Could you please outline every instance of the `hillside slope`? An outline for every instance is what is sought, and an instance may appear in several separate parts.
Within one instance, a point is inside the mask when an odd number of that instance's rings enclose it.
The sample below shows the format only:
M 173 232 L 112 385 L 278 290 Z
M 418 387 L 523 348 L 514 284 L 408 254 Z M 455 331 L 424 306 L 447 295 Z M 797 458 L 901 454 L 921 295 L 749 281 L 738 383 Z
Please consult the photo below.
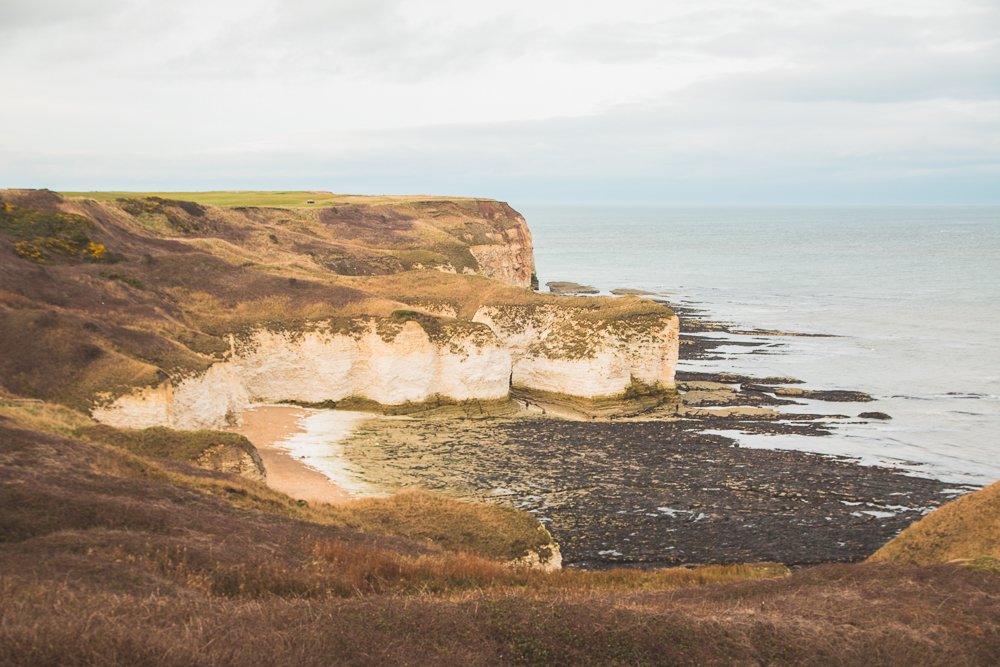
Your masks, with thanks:
M 597 572 L 509 569 L 500 562 L 529 544 L 540 546 L 546 538 L 531 515 L 415 495 L 338 507 L 304 505 L 244 478 L 174 462 L 147 459 L 117 448 L 23 428 L 10 410 L 0 422 L 0 623 L 0 665 L 273 665 L 597 665 L 620 664 L 677 665 L 995 665 L 1000 658 L 1000 576 L 949 566 L 920 568 L 889 563 L 812 568 L 791 575 L 778 564 Z
M 1000 481 L 945 504 L 911 525 L 871 556 L 870 561 L 890 561 L 903 564 L 924 565 L 943 563 L 958 559 L 993 559 L 995 564 L 1000 558 Z

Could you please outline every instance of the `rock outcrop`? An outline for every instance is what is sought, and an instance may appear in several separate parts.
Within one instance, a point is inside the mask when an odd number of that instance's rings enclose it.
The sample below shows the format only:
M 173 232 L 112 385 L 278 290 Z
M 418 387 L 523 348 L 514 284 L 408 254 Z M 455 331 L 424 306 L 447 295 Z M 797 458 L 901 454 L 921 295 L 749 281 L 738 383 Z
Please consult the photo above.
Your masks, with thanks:
M 548 402 L 571 397 L 608 403 L 640 396 L 645 404 L 672 390 L 677 353 L 677 318 L 664 306 L 640 298 L 581 298 L 540 294 L 526 288 L 535 286 L 532 238 L 524 218 L 505 203 L 489 200 L 422 197 L 374 198 L 329 195 L 316 207 L 271 207 L 249 199 L 244 206 L 220 206 L 156 196 L 68 198 L 46 191 L 1 191 L 0 200 L 0 330 L 0 386 L 16 395 L 54 401 L 83 411 L 108 424 L 138 428 L 160 426 L 183 430 L 212 429 L 235 421 L 251 402 L 343 403 L 354 408 L 397 406 L 393 412 L 448 411 L 452 405 L 467 415 L 510 409 L 510 388 L 546 393 Z
M 553 539 L 550 543 L 536 550 L 529 549 L 525 556 L 507 562 L 504 566 L 513 568 L 526 567 L 546 572 L 552 572 L 562 569 L 562 557 L 559 545 Z
M 195 462 L 199 466 L 227 473 L 235 474 L 250 480 L 266 483 L 266 470 L 258 452 L 253 447 L 250 451 L 231 445 L 216 445 L 203 451 Z
M 605 317 L 588 309 L 557 304 L 539 305 L 494 304 L 480 308 L 473 320 L 487 324 L 510 349 L 512 360 L 512 386 L 587 398 L 607 397 L 621 395 L 637 383 L 648 387 L 673 388 L 678 352 L 679 321 L 666 307 L 657 312 L 630 315 L 618 314 Z
M 241 337 L 230 336 L 232 350 L 229 361 L 217 363 L 206 372 L 126 395 L 92 411 L 95 418 L 107 424 L 132 427 L 163 426 L 184 430 L 216 428 L 235 421 L 242 410 L 252 402 L 296 401 L 311 404 L 357 397 L 385 405 L 425 402 L 439 395 L 457 401 L 507 399 L 511 364 L 510 353 L 485 325 L 458 322 L 444 325 L 431 336 L 417 321 L 379 320 L 372 318 L 352 322 L 351 331 L 333 331 L 328 322 L 319 322 L 312 331 L 296 332 L 257 329 Z

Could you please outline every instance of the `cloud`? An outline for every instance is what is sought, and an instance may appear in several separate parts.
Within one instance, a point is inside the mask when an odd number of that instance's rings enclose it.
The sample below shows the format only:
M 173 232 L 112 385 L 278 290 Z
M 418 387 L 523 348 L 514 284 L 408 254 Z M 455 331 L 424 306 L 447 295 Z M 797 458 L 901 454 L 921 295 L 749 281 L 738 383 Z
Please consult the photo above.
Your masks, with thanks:
M 0 4 L 0 31 L 11 32 L 27 29 L 35 30 L 41 27 L 85 20 L 96 21 L 107 18 L 124 5 L 127 0 L 3 0 Z
M 999 159 L 1000 6 L 975 0 L 839 1 L 746 0 L 563 2 L 516 0 L 490 4 L 451 0 L 405 3 L 398 0 L 171 0 L 40 0 L 33 2 L 0 1 L 0 86 L 15 103 L 0 108 L 0 124 L 19 129 L 0 138 L 0 184 L 92 183 L 94 187 L 127 187 L 120 181 L 246 187 L 283 179 L 280 187 L 418 188 L 444 192 L 460 188 L 510 188 L 511 192 L 597 192 L 595 184 L 615 185 L 617 195 L 656 199 L 747 196 L 749 182 L 774 202 L 808 192 L 872 193 L 869 183 L 951 183 L 966 179 L 968 197 L 981 197 Z

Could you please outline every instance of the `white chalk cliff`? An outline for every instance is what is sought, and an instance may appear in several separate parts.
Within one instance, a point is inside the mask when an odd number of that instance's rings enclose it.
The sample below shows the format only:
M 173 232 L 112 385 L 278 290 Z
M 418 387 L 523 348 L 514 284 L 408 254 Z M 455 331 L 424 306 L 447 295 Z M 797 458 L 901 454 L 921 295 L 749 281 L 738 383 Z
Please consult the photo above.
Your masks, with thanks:
M 391 322 L 380 331 L 374 318 L 356 322 L 356 330 L 347 333 L 331 331 L 326 323 L 319 323 L 313 331 L 295 333 L 260 329 L 239 340 L 232 336 L 230 360 L 213 365 L 208 371 L 127 395 L 91 411 L 96 420 L 116 426 L 133 427 L 163 426 L 183 430 L 218 428 L 237 419 L 240 412 L 250 403 L 289 400 L 313 402 L 359 397 L 390 405 L 424 402 L 436 396 L 459 400 L 499 400 L 508 396 L 511 365 L 510 353 L 486 326 L 464 324 L 435 342 L 415 320 L 400 324 Z
M 136 428 L 160 426 L 183 430 L 218 428 L 237 421 L 245 406 L 255 402 L 298 401 L 311 404 L 357 397 L 391 407 L 445 399 L 453 401 L 486 401 L 507 399 L 511 387 L 589 399 L 622 397 L 639 383 L 641 389 L 672 389 L 678 350 L 678 320 L 668 309 L 643 301 L 597 299 L 584 302 L 532 295 L 516 290 L 478 307 L 471 320 L 456 320 L 460 308 L 444 301 L 432 305 L 434 294 L 414 307 L 443 316 L 441 320 L 411 311 L 398 311 L 388 318 L 362 317 L 345 322 L 316 321 L 293 331 L 263 326 L 229 337 L 229 354 L 204 371 L 169 378 L 158 385 L 120 396 L 108 394 L 92 412 L 94 418 L 111 425 Z M 534 269 L 532 238 L 524 218 L 502 203 L 480 201 L 475 203 L 478 216 L 453 232 L 466 242 L 483 275 L 519 288 L 531 286 Z
M 604 320 L 588 318 L 585 310 L 558 305 L 530 306 L 502 304 L 481 307 L 473 320 L 487 324 L 509 349 L 512 357 L 512 386 L 589 398 L 608 397 L 621 394 L 636 380 L 650 387 L 673 388 L 678 355 L 679 320 L 664 308 L 664 314 L 634 318 Z
M 332 331 L 327 323 L 318 323 L 310 332 L 256 330 L 241 338 L 231 337 L 230 359 L 215 364 L 206 371 L 120 397 L 92 411 L 95 419 L 115 426 L 136 427 L 163 426 L 184 430 L 220 427 L 235 420 L 249 403 L 288 400 L 315 402 L 360 397 L 386 405 L 424 402 L 437 396 L 457 400 L 495 400 L 507 398 L 510 385 L 587 398 L 619 396 L 636 380 L 650 387 L 673 387 L 678 345 L 678 319 L 671 314 L 607 320 L 587 319 L 585 311 L 552 304 L 537 306 L 492 305 L 481 308 L 472 322 L 444 325 L 431 337 L 417 321 L 356 320 L 352 331 Z

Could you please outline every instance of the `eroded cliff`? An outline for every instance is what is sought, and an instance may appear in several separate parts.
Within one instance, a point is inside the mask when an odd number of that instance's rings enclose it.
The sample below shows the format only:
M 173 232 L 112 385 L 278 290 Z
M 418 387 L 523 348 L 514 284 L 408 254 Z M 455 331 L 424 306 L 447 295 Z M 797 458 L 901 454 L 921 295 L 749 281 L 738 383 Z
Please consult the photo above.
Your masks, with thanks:
M 645 387 L 667 389 L 673 387 L 678 354 L 679 321 L 668 309 L 636 303 L 623 311 L 601 311 L 552 303 L 544 305 L 496 304 L 484 306 L 477 311 L 474 320 L 488 325 L 510 350 L 512 358 L 512 387 L 591 398 L 620 396 L 638 383 Z
M 677 349 L 677 320 L 668 308 L 635 298 L 562 298 L 530 291 L 534 271 L 531 235 L 523 218 L 504 203 L 481 200 L 331 198 L 312 207 L 215 206 L 153 196 L 70 200 L 45 190 L 0 192 L 0 250 L 10 259 L 0 265 L 0 387 L 15 394 L 59 401 L 120 427 L 168 426 L 177 429 L 219 428 L 253 402 L 295 401 L 305 403 L 368 402 L 382 407 L 470 401 L 506 401 L 512 388 L 585 398 L 623 399 L 636 392 L 661 393 L 672 388 Z

